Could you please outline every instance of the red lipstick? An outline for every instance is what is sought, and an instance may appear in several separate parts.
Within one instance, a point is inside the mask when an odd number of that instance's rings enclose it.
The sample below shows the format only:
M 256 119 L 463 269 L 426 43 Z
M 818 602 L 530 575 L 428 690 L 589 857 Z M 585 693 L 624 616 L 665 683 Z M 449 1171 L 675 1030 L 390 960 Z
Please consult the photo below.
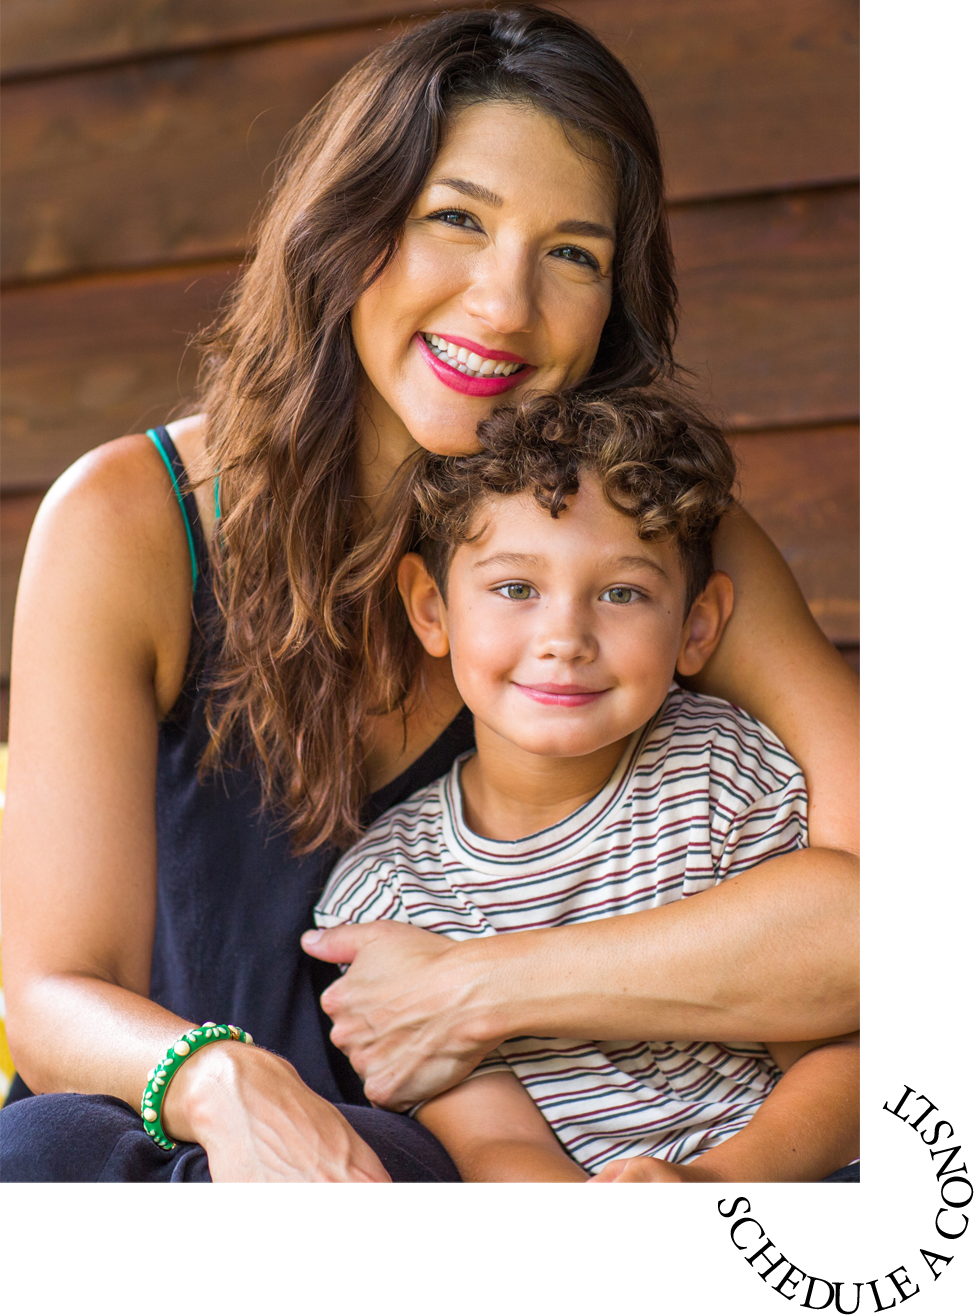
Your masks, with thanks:
M 464 374 L 439 359 L 431 350 L 421 333 L 417 333 L 413 338 L 425 360 L 439 380 L 456 391 L 469 396 L 483 397 L 496 396 L 519 386 L 535 369 L 513 354 L 487 349 L 467 340 L 452 337 L 448 340 L 473 351 L 487 359 L 524 363 L 524 368 L 513 375 L 482 378 Z

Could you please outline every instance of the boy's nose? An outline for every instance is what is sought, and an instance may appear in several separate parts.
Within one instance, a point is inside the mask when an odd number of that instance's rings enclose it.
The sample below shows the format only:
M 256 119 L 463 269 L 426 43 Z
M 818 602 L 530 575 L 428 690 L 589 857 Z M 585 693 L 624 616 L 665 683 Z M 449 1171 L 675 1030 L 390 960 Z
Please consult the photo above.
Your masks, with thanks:
M 537 656 L 544 659 L 552 659 L 568 662 L 591 661 L 597 655 L 598 645 L 593 633 L 584 616 L 579 616 L 574 609 L 548 610 L 537 633 L 535 651 Z

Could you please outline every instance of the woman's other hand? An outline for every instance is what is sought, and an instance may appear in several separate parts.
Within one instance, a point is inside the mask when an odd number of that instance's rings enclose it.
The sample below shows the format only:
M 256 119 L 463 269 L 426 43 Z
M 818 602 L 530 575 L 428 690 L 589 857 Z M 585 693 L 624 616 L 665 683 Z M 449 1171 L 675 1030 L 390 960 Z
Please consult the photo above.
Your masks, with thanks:
M 474 999 L 479 981 L 468 962 L 461 973 L 456 952 L 472 942 L 457 942 L 406 924 L 385 921 L 304 933 L 301 942 L 306 953 L 327 962 L 351 965 L 346 973 L 323 993 L 320 1005 L 333 1021 L 332 1040 L 348 1057 L 364 1082 L 367 1098 L 385 1109 L 402 1110 L 449 1089 L 468 1075 L 500 1039 L 483 1035 L 483 1009 Z
M 198 1141 L 206 1150 L 213 1182 L 387 1182 L 392 1181 L 373 1149 L 356 1133 L 338 1109 L 309 1089 L 289 1062 L 269 1052 L 228 1042 L 207 1046 L 183 1066 L 172 1081 L 164 1105 L 164 1124 L 171 1139 Z

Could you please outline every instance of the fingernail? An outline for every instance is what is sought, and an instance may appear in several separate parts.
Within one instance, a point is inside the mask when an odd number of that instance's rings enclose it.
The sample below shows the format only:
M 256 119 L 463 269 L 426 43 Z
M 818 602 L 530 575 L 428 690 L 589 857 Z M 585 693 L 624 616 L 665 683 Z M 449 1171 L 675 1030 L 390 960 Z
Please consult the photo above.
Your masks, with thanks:
M 321 938 L 324 933 L 321 929 L 311 929 L 302 934 L 301 939 L 302 946 L 315 946 L 320 942 Z

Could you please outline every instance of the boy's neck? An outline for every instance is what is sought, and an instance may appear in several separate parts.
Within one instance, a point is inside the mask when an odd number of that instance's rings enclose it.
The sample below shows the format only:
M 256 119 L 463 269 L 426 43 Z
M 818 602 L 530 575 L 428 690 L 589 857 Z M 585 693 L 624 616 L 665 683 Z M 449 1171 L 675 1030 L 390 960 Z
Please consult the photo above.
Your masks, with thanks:
M 629 737 L 582 757 L 552 757 L 528 753 L 491 731 L 475 718 L 477 751 L 460 769 L 465 822 L 477 835 L 496 840 L 516 840 L 536 833 L 560 821 L 591 800 L 608 781 L 624 753 Z

